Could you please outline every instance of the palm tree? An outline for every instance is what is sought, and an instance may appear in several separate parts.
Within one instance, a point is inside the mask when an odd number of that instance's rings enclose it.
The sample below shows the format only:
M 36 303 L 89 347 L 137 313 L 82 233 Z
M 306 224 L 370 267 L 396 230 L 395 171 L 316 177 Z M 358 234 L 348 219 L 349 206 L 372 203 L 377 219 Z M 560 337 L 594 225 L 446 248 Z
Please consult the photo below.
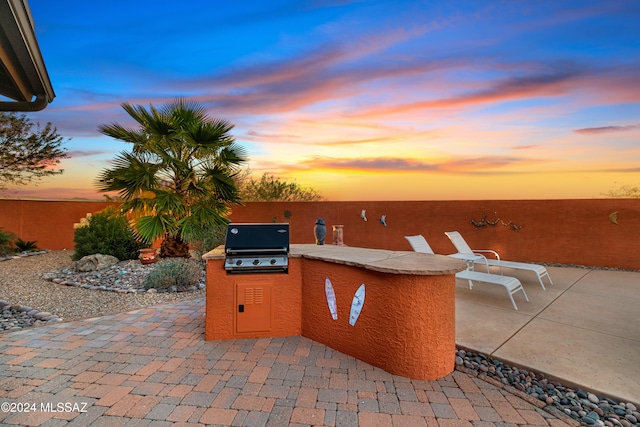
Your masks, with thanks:
M 132 222 L 138 238 L 149 244 L 163 236 L 160 257 L 176 256 L 189 257 L 188 237 L 204 227 L 229 223 L 226 217 L 232 204 L 239 204 L 240 200 L 234 180 L 241 164 L 246 161 L 244 151 L 229 133 L 233 126 L 225 120 L 210 118 L 203 106 L 180 98 L 157 109 L 152 104 L 148 109 L 139 105 L 121 104 L 125 111 L 140 125 L 132 130 L 118 124 L 102 125 L 97 129 L 105 135 L 134 144 L 131 152 L 122 151 L 114 160 L 111 168 L 102 170 L 95 184 L 102 193 L 116 191 L 123 202 L 121 208 L 132 215 Z

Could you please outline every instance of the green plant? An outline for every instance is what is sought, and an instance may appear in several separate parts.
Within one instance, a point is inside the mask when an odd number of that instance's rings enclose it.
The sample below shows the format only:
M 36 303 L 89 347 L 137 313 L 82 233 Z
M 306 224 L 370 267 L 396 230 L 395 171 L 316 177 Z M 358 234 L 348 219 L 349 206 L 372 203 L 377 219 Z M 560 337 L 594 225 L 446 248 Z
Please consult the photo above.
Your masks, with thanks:
M 13 243 L 16 248 L 17 252 L 23 252 L 36 251 L 39 249 L 36 244 L 38 242 L 34 241 L 25 241 L 19 238 L 17 238 Z
M 609 198 L 640 198 L 640 185 L 623 185 L 616 189 L 611 190 L 607 193 L 603 193 L 603 195 Z
M 203 226 L 195 227 L 189 230 L 189 232 L 184 235 L 185 240 L 189 241 L 196 253 L 200 256 L 225 243 L 226 232 L 227 230 L 227 225 L 214 225 L 205 227 Z
M 238 185 L 241 199 L 245 202 L 280 201 L 318 201 L 323 199 L 322 195 L 317 190 L 303 186 L 294 181 L 287 181 L 281 178 L 268 173 L 264 173 L 259 180 L 245 176 L 238 179 Z
M 10 185 L 26 185 L 44 178 L 61 174 L 64 170 L 56 168 L 62 159 L 69 157 L 67 150 L 61 147 L 64 142 L 63 138 L 57 133 L 57 129 L 48 123 L 41 129 L 39 122 L 34 129 L 34 125 L 25 115 L 8 112 L 0 112 L 0 190 Z
M 6 231 L 0 227 L 0 255 L 4 255 L 9 253 L 13 253 L 12 240 L 16 237 L 13 233 Z
M 170 290 L 183 291 L 192 286 L 194 286 L 199 282 L 202 275 L 203 268 L 201 263 L 194 261 L 182 259 L 168 259 L 154 265 L 153 270 L 149 273 L 144 282 L 145 289 Z
M 151 105 L 149 109 L 139 105 L 123 104 L 123 109 L 140 125 L 135 128 L 124 127 L 118 124 L 103 125 L 98 128 L 101 133 L 133 145 L 131 152 L 122 151 L 114 160 L 111 168 L 103 170 L 98 177 L 96 184 L 101 192 L 116 192 L 123 201 L 122 209 L 133 213 L 132 221 L 139 239 L 149 244 L 163 236 L 160 257 L 189 257 L 189 244 L 184 238 L 192 228 L 229 223 L 225 217 L 231 205 L 240 203 L 238 192 L 233 179 L 239 166 L 245 161 L 244 150 L 235 144 L 234 139 L 229 133 L 234 126 L 224 120 L 209 117 L 204 106 L 183 99 L 179 99 L 158 109 Z
M 117 212 L 114 207 L 109 207 L 92 215 L 87 224 L 76 229 L 74 234 L 75 250 L 73 257 L 74 260 L 78 260 L 87 255 L 98 254 L 111 255 L 116 257 L 120 260 L 133 259 L 138 258 L 138 250 L 146 246 L 135 239 L 133 230 L 130 226 L 127 218 Z

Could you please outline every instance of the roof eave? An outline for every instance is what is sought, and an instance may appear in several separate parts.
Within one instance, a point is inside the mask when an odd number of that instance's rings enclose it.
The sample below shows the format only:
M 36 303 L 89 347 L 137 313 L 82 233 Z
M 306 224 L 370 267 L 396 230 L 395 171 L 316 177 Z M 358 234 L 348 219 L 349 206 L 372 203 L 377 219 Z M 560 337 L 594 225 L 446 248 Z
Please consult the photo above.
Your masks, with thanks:
M 1 94 L 17 102 L 0 101 L 0 110 L 9 111 L 28 111 L 41 110 L 56 97 L 36 38 L 31 13 L 26 0 L 0 0 L 0 57 L 5 73 L 8 77 L 10 87 Z

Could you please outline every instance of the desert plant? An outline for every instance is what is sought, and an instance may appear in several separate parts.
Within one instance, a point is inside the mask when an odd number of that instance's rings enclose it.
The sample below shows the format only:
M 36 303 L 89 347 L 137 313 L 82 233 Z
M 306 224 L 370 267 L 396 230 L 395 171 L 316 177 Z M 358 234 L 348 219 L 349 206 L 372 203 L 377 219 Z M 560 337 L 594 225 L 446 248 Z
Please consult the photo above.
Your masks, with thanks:
M 259 180 L 252 178 L 240 177 L 238 184 L 241 199 L 245 202 L 280 201 L 317 201 L 322 200 L 322 195 L 317 190 L 303 186 L 294 181 L 287 181 L 281 178 L 268 173 L 264 173 Z
M 20 238 L 18 238 L 14 240 L 13 244 L 15 247 L 17 252 L 23 252 L 36 251 L 39 249 L 36 245 L 37 241 L 25 241 Z
M 145 288 L 148 289 L 183 291 L 190 287 L 197 285 L 203 273 L 203 268 L 200 262 L 183 259 L 167 259 L 155 265 L 153 269 L 147 276 L 144 283 Z
M 183 239 L 193 227 L 203 227 L 230 222 L 225 218 L 231 205 L 241 203 L 233 179 L 240 165 L 245 162 L 244 150 L 236 144 L 230 132 L 233 127 L 228 121 L 209 117 L 204 106 L 184 99 L 179 99 L 158 109 L 151 105 L 149 109 L 139 105 L 123 104 L 123 108 L 140 125 L 135 128 L 127 128 L 115 123 L 98 127 L 100 132 L 115 139 L 133 144 L 132 152 L 121 152 L 113 162 L 112 167 L 101 171 L 96 183 L 101 192 L 116 192 L 123 201 L 121 209 L 133 213 L 132 221 L 138 237 L 149 245 L 160 237 L 164 237 L 161 247 L 160 257 L 189 257 L 189 242 Z
M 57 129 L 48 123 L 42 128 L 37 123 L 34 131 L 34 124 L 23 114 L 17 114 L 9 112 L 0 112 L 0 190 L 10 185 L 27 185 L 47 177 L 61 174 L 64 170 L 56 168 L 62 159 L 70 157 L 67 151 L 61 147 L 64 142 L 63 138 L 57 133 Z
M 1 228 L 0 229 L 0 256 L 9 253 L 13 253 L 13 249 L 12 242 L 15 237 L 14 234 Z
M 139 252 L 145 245 L 135 239 L 133 230 L 130 226 L 127 218 L 117 212 L 115 208 L 109 207 L 92 215 L 87 224 L 76 229 L 74 234 L 75 250 L 72 259 L 78 260 L 87 255 L 98 254 L 111 255 L 116 257 L 120 260 L 134 259 L 138 258 Z
M 225 243 L 227 227 L 226 225 L 213 225 L 211 226 L 199 226 L 192 229 L 184 235 L 185 240 L 190 241 L 193 249 L 194 249 L 198 256 L 200 256 Z

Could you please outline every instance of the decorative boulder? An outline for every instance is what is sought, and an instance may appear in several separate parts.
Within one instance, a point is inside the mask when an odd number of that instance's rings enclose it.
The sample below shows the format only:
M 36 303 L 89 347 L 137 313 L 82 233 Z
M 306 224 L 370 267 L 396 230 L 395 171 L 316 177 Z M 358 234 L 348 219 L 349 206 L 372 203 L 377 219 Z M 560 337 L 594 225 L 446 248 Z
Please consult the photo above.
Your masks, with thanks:
M 115 257 L 110 255 L 96 254 L 88 255 L 80 259 L 76 264 L 76 270 L 82 272 L 86 272 L 100 270 L 107 268 L 118 263 L 120 261 Z

